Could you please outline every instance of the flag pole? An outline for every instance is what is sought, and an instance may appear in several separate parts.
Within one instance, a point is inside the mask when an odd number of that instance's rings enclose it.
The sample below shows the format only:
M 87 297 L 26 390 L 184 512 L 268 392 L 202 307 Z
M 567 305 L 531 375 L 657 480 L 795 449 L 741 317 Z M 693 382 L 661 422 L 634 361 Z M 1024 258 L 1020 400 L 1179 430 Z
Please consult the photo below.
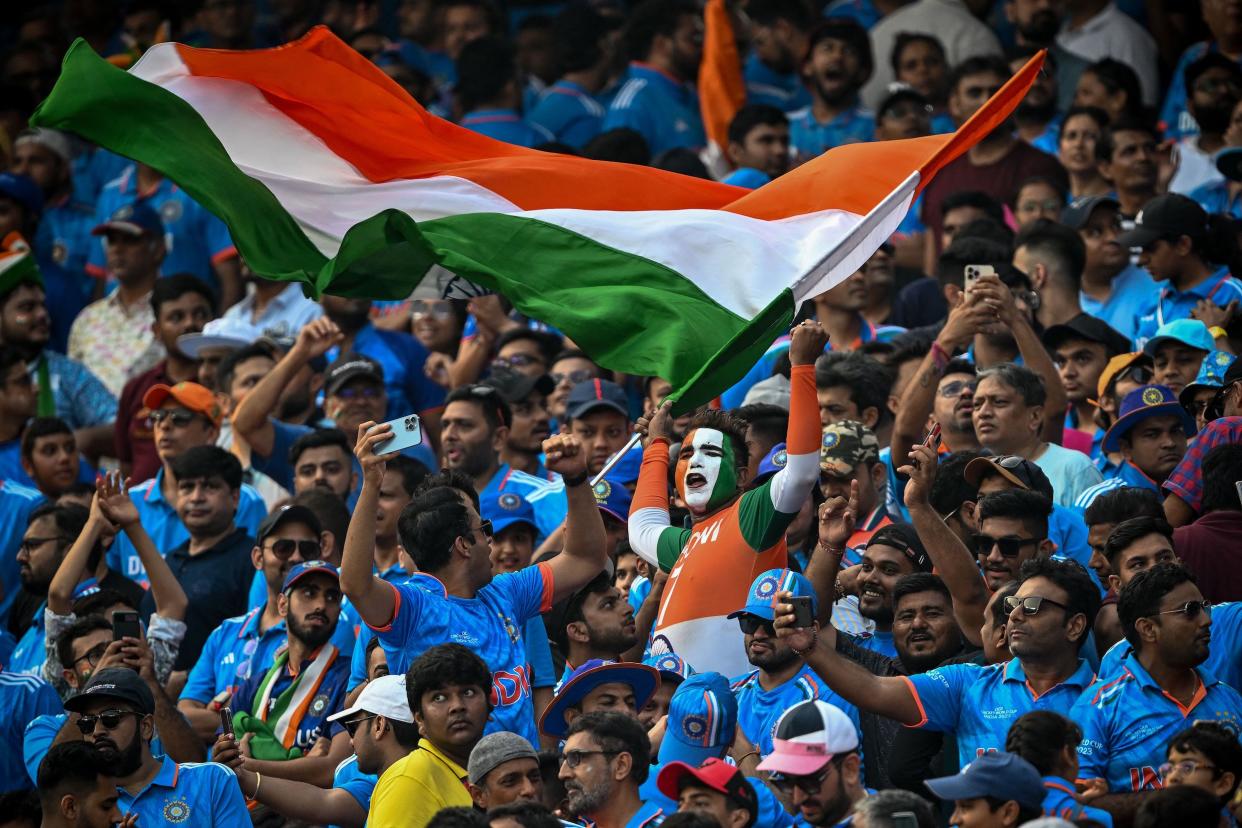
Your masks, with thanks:
M 635 432 L 625 446 L 615 454 L 611 456 L 599 473 L 589 482 L 593 488 L 620 460 L 623 456 L 627 453 L 638 443 L 642 436 L 639 432 Z

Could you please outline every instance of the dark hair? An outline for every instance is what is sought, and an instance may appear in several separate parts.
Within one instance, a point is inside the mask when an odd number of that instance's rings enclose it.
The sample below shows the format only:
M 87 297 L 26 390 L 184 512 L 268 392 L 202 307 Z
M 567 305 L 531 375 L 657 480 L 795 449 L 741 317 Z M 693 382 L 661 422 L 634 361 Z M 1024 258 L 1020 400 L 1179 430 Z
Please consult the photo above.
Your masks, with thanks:
M 727 138 L 730 143 L 743 144 L 748 134 L 755 128 L 759 126 L 788 126 L 789 121 L 784 112 L 774 106 L 762 104 L 747 104 L 738 110 L 728 125 Z
M 784 441 L 788 431 L 789 413 L 786 409 L 771 404 L 756 403 L 742 406 L 733 410 L 734 415 L 746 423 L 749 429 L 758 435 L 762 436 L 765 441 L 774 444 Z
M 910 791 L 899 789 L 886 789 L 860 799 L 855 805 L 854 812 L 855 816 L 865 816 L 867 827 L 872 828 L 897 828 L 894 817 L 903 812 L 912 813 L 916 820 L 916 828 L 937 828 L 940 824 L 935 815 L 931 804 L 924 798 Z
M 1047 265 L 1053 274 L 1061 278 L 1066 286 L 1078 291 L 1086 261 L 1086 251 L 1085 244 L 1077 231 L 1057 222 L 1040 218 L 1020 231 L 1014 242 L 1015 249 L 1024 247 Z
M 1162 563 L 1141 571 L 1122 588 L 1118 597 L 1117 610 L 1124 636 L 1136 652 L 1142 651 L 1142 642 L 1137 632 L 1136 621 L 1140 618 L 1154 616 L 1160 611 L 1160 604 L 1165 595 L 1183 583 L 1196 583 L 1197 579 L 1192 572 L 1180 564 Z
M 1221 822 L 1221 801 L 1204 789 L 1189 785 L 1177 785 L 1147 792 L 1134 815 L 1133 828 L 1165 828 L 1175 825 L 1185 828 L 1216 828 Z
M 1160 141 L 1161 135 L 1159 129 L 1146 118 L 1123 114 L 1110 124 L 1109 128 L 1103 130 L 1094 147 L 1097 161 L 1111 162 L 1113 153 L 1115 149 L 1115 137 L 1118 132 L 1142 132 L 1153 138 L 1156 142 Z
M 694 429 L 701 428 L 714 429 L 720 431 L 732 440 L 736 466 L 738 468 L 746 468 L 749 461 L 749 450 L 745 441 L 747 425 L 743 420 L 733 414 L 717 409 L 704 409 L 693 416 L 687 428 L 687 433 Z
M 232 491 L 240 490 L 243 480 L 243 472 L 240 462 L 233 454 L 215 445 L 202 445 L 189 448 L 172 461 L 172 471 L 179 483 L 187 480 L 220 477 Z
M 472 478 L 460 470 L 447 468 L 430 475 L 421 482 L 414 492 L 415 496 L 443 487 L 449 487 L 468 497 L 477 512 L 480 507 L 480 501 L 478 493 L 474 486 Z
M 1011 363 L 1002 363 L 986 368 L 978 373 L 979 383 L 988 378 L 994 377 L 1018 393 L 1027 407 L 1043 406 L 1046 402 L 1047 394 L 1042 377 L 1027 367 Z
M 1110 95 L 1122 90 L 1126 95 L 1126 103 L 1122 112 L 1123 116 L 1142 117 L 1144 113 L 1140 80 L 1136 72 L 1126 63 L 1107 57 L 1090 64 L 1083 71 L 1093 75 Z
M 1045 578 L 1067 593 L 1067 617 L 1081 613 L 1086 617 L 1086 623 L 1082 637 L 1076 642 L 1079 650 L 1090 635 L 1101 604 L 1100 591 L 1084 567 L 1074 560 L 1039 556 L 1025 561 L 1019 572 L 1018 585 L 1037 577 Z
M 1039 818 L 1042 814 L 1042 808 L 1037 806 L 1033 807 L 1016 802 L 1016 800 L 1004 800 L 994 796 L 988 795 L 981 798 L 987 804 L 990 811 L 995 812 L 1005 805 L 1008 801 L 1013 801 L 1017 804 L 1019 808 L 1017 820 L 1015 824 L 1022 825 L 1028 822 Z
M 714 180 L 708 171 L 706 166 L 695 151 L 687 147 L 672 147 L 658 154 L 651 162 L 651 166 L 658 169 L 707 180 Z
M 977 513 L 980 524 L 984 520 L 996 517 L 1020 520 L 1024 528 L 1035 537 L 1041 540 L 1048 538 L 1048 523 L 1053 507 L 1053 502 L 1040 493 L 1023 489 L 1012 489 L 990 493 L 978 501 Z
M 486 663 L 476 654 L 461 644 L 447 643 L 432 646 L 423 652 L 406 670 L 406 690 L 409 707 L 414 712 L 421 712 L 422 697 L 428 692 L 451 686 L 479 686 L 485 695 L 489 695 L 492 687 L 491 673 Z
M 420 571 L 435 573 L 450 563 L 453 545 L 457 538 L 469 536 L 471 530 L 468 512 L 455 488 L 442 486 L 417 493 L 403 509 L 398 519 L 398 533 L 403 547 L 411 557 Z
M 1005 221 L 1004 209 L 1002 204 L 991 196 L 983 192 L 975 190 L 966 190 L 949 193 L 942 201 L 940 212 L 942 216 L 953 210 L 968 207 L 978 209 L 988 217 L 1000 223 Z
M 1062 752 L 1067 746 L 1076 749 L 1082 738 L 1082 730 L 1075 722 L 1055 712 L 1044 710 L 1035 710 L 1022 715 L 1010 726 L 1005 743 L 1005 751 L 1016 755 L 1028 761 L 1043 776 L 1054 775 Z
M 585 157 L 596 160 L 645 165 L 651 161 L 651 151 L 648 143 L 641 133 L 631 128 L 619 127 L 599 133 L 587 143 L 583 149 Z
M 158 320 L 162 305 L 168 302 L 176 300 L 188 293 L 197 293 L 207 301 L 213 317 L 216 313 L 216 297 L 210 286 L 205 282 L 197 277 L 187 273 L 179 273 L 157 279 L 152 290 L 150 301 L 154 316 Z
M 721 828 L 719 821 L 712 815 L 693 810 L 678 810 L 668 816 L 660 825 L 667 825 L 671 828 Z M 730 803 L 734 802 L 731 797 L 726 797 Z
M 995 220 L 989 217 L 984 216 L 975 218 L 959 228 L 954 237 L 954 241 L 960 240 L 977 239 L 999 245 L 1005 249 L 1008 255 L 1012 254 L 1014 235 L 1013 230 L 1006 224 Z M 1011 272 L 1013 268 L 1005 267 L 998 268 L 1000 277 L 1003 281 L 1007 272 Z
M 496 100 L 506 85 L 515 82 L 518 74 L 514 47 L 506 40 L 497 35 L 486 35 L 469 42 L 463 46 L 457 59 L 457 79 L 454 90 L 463 110 L 467 112 Z
M 290 466 L 295 468 L 303 452 L 310 449 L 329 447 L 337 447 L 345 454 L 348 461 L 352 463 L 353 457 L 353 451 L 348 438 L 339 428 L 331 427 L 327 428 L 316 428 L 298 437 L 289 448 L 288 458 Z
M 593 67 L 600 61 L 604 53 L 599 42 L 617 25 L 615 19 L 607 18 L 586 3 L 573 3 L 565 6 L 554 19 L 552 28 L 556 52 L 562 72 L 579 72 Z
M 1141 538 L 1154 534 L 1164 536 L 1172 545 L 1173 541 L 1173 530 L 1163 517 L 1140 516 L 1122 520 L 1111 531 L 1104 545 L 1104 554 L 1111 566 L 1118 555 Z
M 76 640 L 96 631 L 111 631 L 112 626 L 106 618 L 98 614 L 90 614 L 79 617 L 61 632 L 55 643 L 58 660 L 63 668 L 72 670 L 74 665 L 73 645 Z
M 488 828 L 489 824 L 486 816 L 479 810 L 471 806 L 444 807 L 436 812 L 426 824 L 426 828 Z
M 1238 511 L 1242 508 L 1235 482 L 1242 479 L 1242 445 L 1232 444 L 1224 444 L 1212 449 L 1202 460 L 1201 469 L 1203 485 L 1203 492 L 1201 500 L 1201 513 L 1223 510 Z
M 991 607 L 992 622 L 995 627 L 1001 627 L 1007 624 L 1009 612 L 1005 605 L 1005 599 L 1015 594 L 1020 585 L 1018 581 L 1008 581 L 994 591 Z
M 1088 527 L 1100 524 L 1118 524 L 1133 517 L 1144 516 L 1163 519 L 1164 515 L 1162 503 L 1158 494 L 1148 489 L 1136 487 L 1122 487 L 1105 492 L 1094 499 L 1084 512 L 1084 520 Z
M 1216 767 L 1212 777 L 1217 780 L 1225 773 L 1233 773 L 1235 780 L 1233 786 L 1222 798 L 1226 803 L 1232 799 L 1242 780 L 1242 745 L 1239 741 L 1239 735 L 1235 727 L 1224 722 L 1200 720 L 1173 736 L 1166 750 L 1170 753 L 1174 750 L 1184 753 L 1194 751 L 1207 757 Z
M 386 717 L 386 722 L 392 730 L 394 738 L 400 746 L 411 750 L 416 748 L 421 737 L 419 726 L 414 723 L 410 723 Z M 485 694 L 489 692 L 489 687 L 484 686 L 483 690 Z
M 274 361 L 278 360 L 269 345 L 259 342 L 255 342 L 227 354 L 218 365 L 216 373 L 216 385 L 220 391 L 227 394 L 238 365 L 251 359 L 262 358 Z
M 402 487 L 408 496 L 412 497 L 418 487 L 429 475 L 430 471 L 425 464 L 413 458 L 401 454 L 397 454 L 387 459 L 387 471 L 400 475 L 402 482 Z
M 893 349 L 886 357 L 886 364 L 893 370 L 895 379 L 898 368 L 906 362 L 922 361 L 930 351 L 933 337 L 918 331 L 901 333 L 890 343 Z
M 966 501 L 974 501 L 978 496 L 978 489 L 967 482 L 964 477 L 965 466 L 976 457 L 984 456 L 983 451 L 962 451 L 954 453 L 940 463 L 933 481 L 929 495 L 930 506 L 940 515 L 947 515 L 957 509 Z M 894 465 L 901 465 L 895 461 Z
M 10 345 L 0 344 L 0 381 L 6 380 L 9 370 L 16 365 L 20 365 L 25 366 L 27 362 L 25 355 L 15 347 Z M 4 301 L 0 301 L 1 307 Z
M 905 48 L 915 43 L 926 43 L 939 53 L 943 61 L 948 64 L 947 56 L 943 45 L 938 38 L 928 34 L 913 32 L 902 32 L 897 34 L 890 53 L 890 64 L 895 77 L 899 72 L 901 55 Z
M 48 517 L 52 518 L 60 538 L 58 542 L 58 551 L 64 551 L 77 539 L 84 529 L 89 518 L 89 509 L 75 503 L 44 502 L 33 510 L 28 517 L 27 527 L 37 521 Z M 98 565 L 99 557 L 102 553 L 102 546 L 98 541 L 88 560 L 88 567 L 92 572 Z
M 502 425 L 508 427 L 512 422 L 511 408 L 495 388 L 489 385 L 476 383 L 455 388 L 445 397 L 445 406 L 454 402 L 467 402 L 478 406 L 490 431 L 494 431 Z
M 42 809 L 39 792 L 34 790 L 16 790 L 0 794 L 0 814 L 4 814 L 7 823 L 18 826 L 26 825 L 32 828 L 40 828 L 42 817 Z
M 323 530 L 333 533 L 335 546 L 339 551 L 343 546 L 351 516 L 349 510 L 340 496 L 325 488 L 316 486 L 297 493 L 287 502 L 309 507 L 319 520 Z
M 1011 76 L 1012 72 L 1005 60 L 998 55 L 980 55 L 965 59 L 952 68 L 949 74 L 947 86 L 951 93 L 956 90 L 957 86 L 968 76 L 988 73 L 995 74 L 1006 82 Z
M 1058 146 L 1062 138 L 1066 123 L 1072 118 L 1078 116 L 1085 116 L 1093 120 L 1101 132 L 1105 131 L 1109 125 L 1109 116 L 1104 110 L 1094 106 L 1072 106 L 1066 112 L 1058 131 Z
M 646 780 L 650 771 L 651 745 L 645 728 L 633 717 L 615 712 L 593 712 L 580 715 L 570 722 L 566 735 L 566 739 L 579 732 L 585 732 L 591 735 L 604 751 L 629 753 L 632 760 L 632 769 L 629 777 L 636 785 L 642 785 Z
M 789 23 L 797 30 L 804 31 L 809 29 L 815 20 L 805 0 L 750 0 L 746 7 L 746 14 L 753 23 L 764 26 L 769 26 L 783 20 Z
M 1229 73 L 1235 81 L 1242 81 L 1242 70 L 1237 63 L 1225 57 L 1218 52 L 1208 52 L 1198 59 L 1190 63 L 1184 70 L 1184 87 L 1187 102 L 1193 99 L 1195 84 L 1204 73 L 1213 69 L 1222 69 Z
M 873 358 L 856 352 L 831 352 L 819 358 L 815 365 L 816 388 L 847 387 L 850 393 L 850 398 L 858 410 L 860 418 L 865 409 L 875 407 L 878 413 L 876 429 L 891 415 L 887 407 L 887 401 L 894 377 L 894 371 Z
M 59 798 L 67 792 L 82 795 L 94 789 L 102 777 L 112 777 L 113 767 L 101 750 L 92 743 L 79 740 L 71 740 L 52 745 L 38 766 L 37 775 L 37 785 L 41 799 L 50 812 L 56 808 Z M 11 818 L 7 812 L 6 819 Z
M 682 17 L 689 15 L 699 16 L 699 10 L 687 0 L 645 0 L 631 11 L 624 35 L 625 50 L 631 60 L 643 61 L 647 60 L 655 40 L 659 36 L 673 37 Z
M 101 588 L 95 591 L 89 592 L 74 601 L 72 609 L 74 614 L 79 617 L 90 615 L 102 615 L 104 611 L 119 604 L 126 606 L 136 611 L 139 607 L 126 595 L 116 590 L 108 588 Z
M 899 577 L 894 586 L 892 594 L 892 604 L 894 609 L 903 597 L 925 592 L 935 592 L 941 594 L 949 605 L 952 606 L 952 597 L 948 588 L 940 577 L 929 572 L 914 572 Z
M 899 87 L 894 91 L 888 94 L 876 108 L 875 117 L 877 124 L 885 120 L 896 106 L 903 102 L 912 102 L 918 107 L 928 109 L 931 105 L 925 96 L 912 88 L 906 87 Z
M 36 417 L 30 421 L 22 432 L 20 444 L 20 454 L 22 458 L 28 460 L 32 457 L 36 440 L 42 437 L 67 434 L 73 437 L 73 432 L 63 420 L 57 417 Z M 1 370 L 5 370 L 8 366 L 4 366 Z
M 1008 268 L 1011 257 L 1009 246 L 999 241 L 972 236 L 963 236 L 959 234 L 939 256 L 936 263 L 936 277 L 941 287 L 952 284 L 964 289 L 964 271 L 967 265 L 980 264 L 990 265 L 998 270 Z
M 806 55 L 808 60 L 819 42 L 826 40 L 837 40 L 842 42 L 853 51 L 859 62 L 861 77 L 858 82 L 865 82 L 874 72 L 874 58 L 870 37 L 866 29 L 854 19 L 846 17 L 830 17 L 823 20 L 809 35 Z
M 524 828 L 562 828 L 563 824 L 547 807 L 541 803 L 520 800 L 496 807 L 488 811 L 487 816 L 489 820 L 506 819 L 511 819 Z

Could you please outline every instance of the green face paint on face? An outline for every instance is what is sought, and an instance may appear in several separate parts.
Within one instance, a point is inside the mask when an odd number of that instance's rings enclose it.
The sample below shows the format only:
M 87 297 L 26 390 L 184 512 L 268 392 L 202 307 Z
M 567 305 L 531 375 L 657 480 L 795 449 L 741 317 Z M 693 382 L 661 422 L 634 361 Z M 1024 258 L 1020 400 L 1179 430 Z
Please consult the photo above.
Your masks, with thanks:
M 718 429 L 698 428 L 687 435 L 676 469 L 676 485 L 679 494 L 691 512 L 700 515 L 709 513 L 720 507 L 736 494 L 738 482 L 734 450 L 730 438 Z

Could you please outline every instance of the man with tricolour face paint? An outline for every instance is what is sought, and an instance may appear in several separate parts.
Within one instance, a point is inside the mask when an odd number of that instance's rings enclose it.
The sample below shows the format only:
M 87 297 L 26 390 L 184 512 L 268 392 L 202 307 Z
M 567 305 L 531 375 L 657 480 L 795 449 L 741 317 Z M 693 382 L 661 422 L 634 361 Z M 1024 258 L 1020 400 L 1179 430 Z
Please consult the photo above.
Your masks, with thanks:
M 746 492 L 749 477 L 745 422 L 715 409 L 694 416 L 678 453 L 674 478 L 677 491 L 691 515 L 691 528 L 670 527 L 667 489 L 671 420 L 667 405 L 637 424 L 646 434 L 643 462 L 629 517 L 629 545 L 645 560 L 669 573 L 654 630 L 653 652 L 674 651 L 697 669 L 736 676 L 749 671 L 740 629 L 726 617 L 745 603 L 748 589 L 755 577 L 767 570 L 785 568 L 787 561 L 785 533 L 818 479 L 819 413 L 815 390 L 814 361 L 822 353 L 828 337 L 817 321 L 807 321 L 793 329 L 791 343 L 791 395 L 786 466 L 762 484 Z

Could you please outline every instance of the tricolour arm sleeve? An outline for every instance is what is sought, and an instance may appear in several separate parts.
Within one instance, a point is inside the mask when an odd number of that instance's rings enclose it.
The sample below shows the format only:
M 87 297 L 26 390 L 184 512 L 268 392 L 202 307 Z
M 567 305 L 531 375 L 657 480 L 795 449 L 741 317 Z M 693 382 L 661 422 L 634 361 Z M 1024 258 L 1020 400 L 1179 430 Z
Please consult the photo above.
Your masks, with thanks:
M 798 365 L 791 368 L 791 392 L 790 415 L 786 443 L 787 465 L 773 476 L 768 490 L 774 507 L 780 513 L 797 514 L 818 479 L 818 456 L 822 437 L 817 400 L 813 365 Z
M 659 538 L 664 531 L 670 529 L 668 490 L 669 443 L 665 440 L 655 440 L 645 448 L 635 491 L 628 519 L 629 544 L 634 551 L 651 566 L 659 566 Z

